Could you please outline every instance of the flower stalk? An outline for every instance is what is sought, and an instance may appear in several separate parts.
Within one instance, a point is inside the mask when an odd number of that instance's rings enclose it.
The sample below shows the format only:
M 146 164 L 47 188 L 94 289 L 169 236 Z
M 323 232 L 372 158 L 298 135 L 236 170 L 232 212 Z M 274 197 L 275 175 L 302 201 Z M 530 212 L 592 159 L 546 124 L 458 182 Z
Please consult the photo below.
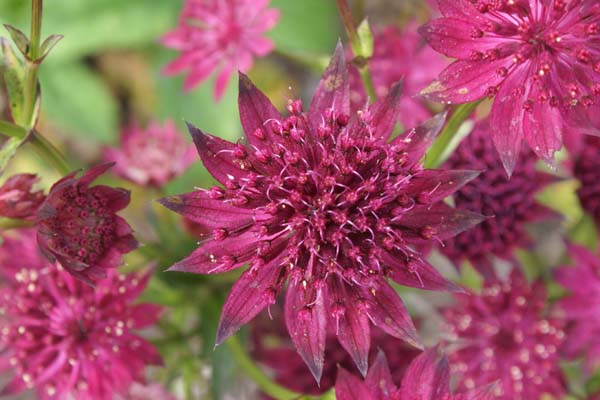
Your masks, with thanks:
M 278 400 L 293 400 L 302 398 L 309 399 L 301 394 L 290 390 L 274 382 L 256 366 L 244 349 L 237 335 L 232 335 L 226 342 L 229 350 L 237 363 L 244 371 L 258 386 L 264 393 Z
M 368 65 L 368 61 L 372 55 L 372 35 L 370 33 L 370 29 L 366 26 L 367 35 L 360 35 L 353 18 L 352 13 L 347 0 L 337 0 L 338 10 L 352 47 L 355 58 L 353 62 L 358 69 L 365 91 L 373 103 L 377 98 L 372 77 Z M 364 43 L 370 41 L 371 43 Z

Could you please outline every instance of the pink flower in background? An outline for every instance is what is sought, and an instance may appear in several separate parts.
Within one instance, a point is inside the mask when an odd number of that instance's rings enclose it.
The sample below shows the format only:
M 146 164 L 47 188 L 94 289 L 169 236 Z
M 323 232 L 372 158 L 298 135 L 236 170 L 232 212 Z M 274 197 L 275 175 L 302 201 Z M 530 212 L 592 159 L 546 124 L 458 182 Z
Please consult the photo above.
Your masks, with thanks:
M 411 23 L 402 30 L 394 26 L 388 27 L 376 34 L 374 38 L 374 53 L 369 62 L 369 67 L 377 96 L 384 97 L 396 82 L 403 81 L 403 91 L 400 104 L 401 112 L 399 116 L 400 122 L 404 127 L 412 127 L 420 124 L 432 117 L 432 112 L 427 108 L 426 102 L 417 94 L 425 87 L 439 74 L 447 63 L 444 58 L 424 43 L 423 39 L 418 35 L 416 23 Z M 355 67 L 350 67 L 350 97 L 353 110 L 358 110 L 363 108 L 368 101 L 358 71 Z
M 563 320 L 548 317 L 544 308 L 546 301 L 546 292 L 542 281 L 529 285 L 520 271 L 515 269 L 506 283 L 495 279 L 486 281 L 481 295 L 471 294 L 456 294 L 457 304 L 444 310 L 451 342 L 448 348 L 449 358 L 460 379 L 460 387 L 468 389 L 486 383 L 498 381 L 494 389 L 495 398 L 506 400 L 541 400 L 543 393 L 559 397 L 565 393 L 565 380 L 559 364 L 559 350 L 565 339 L 563 328 Z
M 214 90 L 214 95 L 217 100 L 221 98 L 232 74 L 237 71 L 248 72 L 252 66 L 254 58 L 264 56 L 271 52 L 275 45 L 263 35 L 277 24 L 280 14 L 278 10 L 267 8 L 270 0 L 185 0 L 178 27 L 162 37 L 162 43 L 166 46 L 181 52 L 179 57 L 166 66 L 164 73 L 168 75 L 178 74 L 185 71 L 188 73 L 184 83 L 185 90 L 190 90 L 207 79 L 213 72 L 217 73 Z
M 493 276 L 492 256 L 514 261 L 514 249 L 528 247 L 533 242 L 526 229 L 526 224 L 557 216 L 554 212 L 536 201 L 536 194 L 557 179 L 553 176 L 536 170 L 536 157 L 529 151 L 518 162 L 511 178 L 507 178 L 490 138 L 491 131 L 488 118 L 476 123 L 471 133 L 461 143 L 444 165 L 451 169 L 467 169 L 483 171 L 477 178 L 454 194 L 455 206 L 477 212 L 489 217 L 479 225 L 446 241 L 441 250 L 448 258 L 458 266 L 462 260 L 468 260 L 475 268 L 488 277 Z
M 318 386 L 292 344 L 289 340 L 283 319 L 277 318 L 271 320 L 266 317 L 259 317 L 251 324 L 252 341 L 254 345 L 252 357 L 268 369 L 276 382 L 296 392 L 317 395 L 324 393 L 334 386 L 339 365 L 357 376 L 361 376 L 348 353 L 339 345 L 334 330 L 328 332 L 326 343 L 325 361 L 321 380 Z M 375 360 L 378 350 L 382 351 L 386 354 L 394 382 L 399 383 L 410 361 L 420 353 L 418 350 L 402 341 L 386 334 L 379 329 L 372 329 L 369 359 L 371 365 Z
M 138 245 L 127 222 L 115 213 L 126 207 L 130 201 L 130 191 L 103 185 L 89 186 L 92 182 L 111 167 L 112 162 L 93 167 L 77 178 L 75 172 L 63 178 L 52 186 L 45 201 L 40 208 L 37 216 L 38 242 L 45 255 L 52 261 L 57 260 L 69 273 L 90 284 L 97 279 L 105 277 L 107 270 L 119 266 L 122 261 L 122 255 L 135 249 Z
M 592 216 L 598 226 L 600 226 L 600 138 L 591 136 L 587 136 L 583 142 L 578 146 L 579 148 L 573 156 L 573 175 L 580 183 L 577 193 L 582 208 Z
M 364 382 L 341 367 L 336 381 L 335 390 L 337 400 L 471 400 L 491 400 L 493 396 L 488 385 L 480 386 L 468 392 L 452 394 L 450 387 L 450 370 L 446 357 L 438 358 L 437 351 L 434 347 L 424 352 L 412 361 L 403 377 L 401 386 L 399 388 L 394 384 L 386 358 L 383 352 L 379 352 L 376 360 L 369 371 Z
M 37 176 L 33 174 L 19 174 L 9 177 L 0 188 L 0 216 L 9 218 L 22 219 L 31 219 L 35 218 L 35 214 L 45 197 L 42 191 L 33 191 L 33 185 L 39 180 Z
M 431 21 L 421 28 L 421 33 L 434 49 L 458 60 L 448 67 L 423 93 L 427 99 L 447 103 L 461 103 L 474 101 L 487 96 L 495 98 L 491 113 L 492 136 L 508 175 L 513 171 L 523 140 L 541 158 L 552 164 L 554 152 L 561 148 L 566 130 L 598 134 L 600 127 L 590 125 L 589 114 L 600 112 L 600 4 L 595 0 L 566 1 L 528 0 L 438 0 L 442 18 Z
M 11 257 L 20 267 L 0 291 L 0 371 L 11 374 L 12 378 L 1 391 L 0 395 L 16 394 L 28 389 L 35 389 L 40 399 L 112 400 L 115 394 L 127 392 L 133 381 L 143 381 L 145 365 L 160 364 L 161 358 L 152 345 L 133 331 L 151 326 L 157 321 L 160 307 L 152 304 L 133 304 L 147 284 L 149 275 L 119 275 L 113 270 L 109 271 L 106 279 L 99 281 L 95 289 L 75 278 L 58 265 L 49 263 L 38 253 L 28 254 L 35 242 L 33 231 L 24 231 L 20 237 L 8 247 L 3 244 L 0 249 L 3 258 Z M 30 258 L 38 257 L 33 264 L 21 260 L 26 253 Z
M 570 245 L 569 250 L 574 266 L 564 266 L 555 271 L 555 279 L 570 292 L 557 303 L 556 307 L 569 323 L 566 340 L 563 350 L 568 357 L 575 358 L 581 356 L 585 357 L 587 367 L 591 371 L 600 365 L 600 260 L 597 255 L 582 247 L 575 245 Z
M 149 186 L 160 187 L 182 174 L 194 161 L 196 153 L 194 147 L 186 142 L 179 132 L 174 122 L 169 120 L 162 127 L 158 122 L 153 122 L 144 130 L 134 123 L 124 129 L 121 134 L 121 142 L 119 147 L 106 149 L 103 156 L 106 161 L 115 162 L 114 173 L 141 186 Z
M 439 116 L 389 141 L 399 112 L 401 95 L 397 84 L 386 97 L 359 113 L 350 113 L 348 74 L 343 48 L 339 45 L 316 90 L 308 112 L 303 111 L 301 101 L 289 101 L 290 116 L 284 118 L 244 74 L 240 76 L 239 109 L 248 145 L 230 143 L 189 126 L 204 166 L 222 186 L 165 198 L 161 204 L 214 231 L 212 236 L 188 257 L 173 266 L 170 270 L 207 274 L 226 272 L 245 265 L 250 266 L 235 283 L 224 306 L 217 335 L 217 343 L 221 343 L 273 302 L 288 280 L 284 313 L 288 331 L 298 351 L 318 382 L 322 373 L 328 326 L 335 331 L 342 347 L 351 355 L 363 375 L 367 370 L 370 345 L 370 322 L 390 335 L 419 346 L 419 341 L 410 317 L 398 295 L 387 282 L 387 277 L 403 285 L 434 290 L 455 290 L 456 286 L 442 277 L 412 246 L 451 237 L 481 221 L 481 215 L 449 207 L 442 200 L 476 176 L 477 172 L 424 170 L 419 160 L 444 123 L 444 116 Z
M 134 382 L 130 387 L 128 394 L 123 397 L 120 397 L 116 400 L 177 400 L 174 396 L 168 392 L 166 390 L 161 384 L 156 383 L 142 384 L 138 382 Z

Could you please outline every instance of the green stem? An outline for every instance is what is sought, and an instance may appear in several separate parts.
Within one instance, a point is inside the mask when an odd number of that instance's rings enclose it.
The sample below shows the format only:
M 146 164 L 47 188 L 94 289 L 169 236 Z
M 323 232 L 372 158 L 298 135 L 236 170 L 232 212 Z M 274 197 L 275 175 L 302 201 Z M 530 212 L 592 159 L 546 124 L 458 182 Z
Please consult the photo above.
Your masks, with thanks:
M 34 222 L 21 219 L 4 218 L 0 218 L 0 230 L 6 230 L 18 228 L 32 227 L 34 226 Z
M 4 135 L 12 137 L 19 139 L 24 139 L 27 134 L 27 130 L 22 127 L 6 121 L 0 121 L 0 133 L 4 134 Z
M 481 101 L 468 103 L 457 106 L 440 134 L 432 145 L 427 153 L 425 164 L 425 168 L 438 168 L 444 160 L 444 158 L 448 156 L 447 151 L 449 145 L 458 132 L 460 127 L 471 114 Z
M 290 390 L 274 382 L 258 368 L 254 362 L 249 358 L 237 336 L 235 335 L 228 339 L 226 343 L 229 350 L 238 364 L 250 378 L 252 378 L 261 390 L 266 394 L 278 400 L 291 400 L 303 398 L 302 394 Z
M 365 91 L 372 102 L 376 101 L 377 98 L 371 74 L 369 70 L 368 61 L 372 54 L 364 54 L 364 47 L 360 36 L 347 0 L 337 0 L 337 4 L 340 16 L 351 44 L 355 58 L 355 66 L 359 69 L 360 75 Z
M 31 134 L 30 138 L 30 142 L 34 147 L 40 156 L 41 156 L 62 175 L 66 175 L 72 171 L 69 165 L 59 150 L 43 136 L 34 130 Z
M 32 0 L 32 16 L 31 27 L 30 44 L 29 55 L 32 60 L 36 60 L 39 54 L 38 55 L 41 39 L 42 14 L 43 6 L 43 0 Z

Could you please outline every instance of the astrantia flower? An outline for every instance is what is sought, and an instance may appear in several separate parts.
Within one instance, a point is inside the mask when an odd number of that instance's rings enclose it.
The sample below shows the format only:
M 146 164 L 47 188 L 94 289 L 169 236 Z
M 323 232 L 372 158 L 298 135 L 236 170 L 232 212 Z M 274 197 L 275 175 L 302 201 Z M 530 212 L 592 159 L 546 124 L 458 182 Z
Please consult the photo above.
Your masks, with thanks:
M 449 359 L 460 375 L 460 387 L 471 388 L 481 384 L 498 381 L 493 391 L 496 398 L 508 400 L 539 400 L 545 392 L 558 398 L 565 392 L 565 383 L 559 363 L 559 349 L 565 338 L 562 320 L 546 317 L 544 307 L 547 295 L 542 281 L 529 285 L 522 274 L 515 269 L 506 283 L 496 279 L 487 281 L 480 295 L 456 295 L 457 304 L 453 307 L 445 309 L 444 314 L 454 343 L 449 352 Z
M 324 393 L 334 386 L 339 365 L 353 373 L 359 375 L 352 359 L 346 351 L 339 345 L 334 331 L 330 329 L 327 336 L 325 358 L 322 377 L 318 386 L 305 365 L 303 361 L 287 338 L 287 334 L 284 323 L 278 319 L 272 320 L 260 317 L 252 323 L 252 337 L 254 345 L 252 355 L 255 360 L 269 369 L 275 381 L 284 386 L 296 392 L 317 395 Z M 371 330 L 371 342 L 369 358 L 370 363 L 374 362 L 379 348 L 386 354 L 394 381 L 399 383 L 410 361 L 420 353 L 417 349 L 391 336 L 376 328 Z
M 587 113 L 598 113 L 600 101 L 600 4 L 595 0 L 438 0 L 443 18 L 432 21 L 422 28 L 421 32 L 434 49 L 458 60 L 448 67 L 423 93 L 429 100 L 454 103 L 470 102 L 488 96 L 495 98 L 491 113 L 492 136 L 507 172 L 511 174 L 523 140 L 541 158 L 552 164 L 554 152 L 561 148 L 563 135 L 567 129 L 589 133 L 598 132 L 599 127 L 591 127 Z
M 274 47 L 272 41 L 264 37 L 264 33 L 275 26 L 279 18 L 279 10 L 267 8 L 270 0 L 185 0 L 178 27 L 162 37 L 162 43 L 166 46 L 180 51 L 181 55 L 167 66 L 164 72 L 169 75 L 188 71 L 184 84 L 185 89 L 190 90 L 208 78 L 213 72 L 217 72 L 214 94 L 217 99 L 221 98 L 232 74 L 237 71 L 247 72 L 252 66 L 254 57 L 267 55 Z
M 428 145 L 443 125 L 444 117 L 438 117 L 389 142 L 399 109 L 400 95 L 398 85 L 391 89 L 389 95 L 368 109 L 350 115 L 349 88 L 343 49 L 340 44 L 317 89 L 308 112 L 303 112 L 301 101 L 289 101 L 290 117 L 282 117 L 266 97 L 245 76 L 241 75 L 239 101 L 241 121 L 249 145 L 229 143 L 190 126 L 191 132 L 204 165 L 222 186 L 163 199 L 163 205 L 213 230 L 213 235 L 187 258 L 173 266 L 172 270 L 207 274 L 225 272 L 249 264 L 249 268 L 235 284 L 224 306 L 217 337 L 219 344 L 273 302 L 288 280 L 285 314 L 287 328 L 296 347 L 317 380 L 321 376 L 328 325 L 334 327 L 341 345 L 349 352 L 363 373 L 367 370 L 370 338 L 369 320 L 391 335 L 418 345 L 418 338 L 410 317 L 396 293 L 386 281 L 388 277 L 403 285 L 429 289 L 454 289 L 453 285 L 441 277 L 411 246 L 448 238 L 481 221 L 480 215 L 448 207 L 442 200 L 478 174 L 471 171 L 449 171 L 423 170 L 419 163 Z
M 9 178 L 0 188 L 0 216 L 4 217 L 20 219 L 29 219 L 34 218 L 38 208 L 43 201 L 45 197 L 42 191 L 33 191 L 33 186 L 38 180 L 37 176 L 33 174 L 17 174 Z
M 557 303 L 557 309 L 560 310 L 569 323 L 569 329 L 563 350 L 570 357 L 584 356 L 588 367 L 592 372 L 596 366 L 600 366 L 600 260 L 597 255 L 582 247 L 570 244 L 569 250 L 575 266 L 567 266 L 559 268 L 555 273 L 556 280 L 568 290 L 569 294 Z
M 420 90 L 429 84 L 443 69 L 446 63 L 443 57 L 426 45 L 417 33 L 416 24 L 411 23 L 402 30 L 394 26 L 388 27 L 375 35 L 374 40 L 374 53 L 369 62 L 369 66 L 377 96 L 384 97 L 395 83 L 402 80 L 403 84 L 403 92 L 401 103 L 400 121 L 404 127 L 412 127 L 422 123 L 431 117 L 432 113 L 428 110 L 423 99 L 417 96 Z M 351 88 L 350 97 L 353 110 L 363 109 L 367 100 L 357 68 L 350 68 L 350 78 Z
M 446 163 L 447 168 L 482 170 L 481 174 L 468 185 L 456 192 L 454 196 L 455 204 L 459 207 L 477 212 L 490 217 L 476 227 L 448 240 L 442 250 L 450 260 L 457 264 L 462 260 L 468 260 L 483 273 L 489 276 L 492 272 L 491 255 L 508 260 L 513 260 L 513 252 L 515 248 L 528 246 L 532 242 L 525 228 L 527 223 L 554 216 L 553 212 L 536 201 L 535 194 L 556 179 L 550 175 L 536 170 L 536 157 L 530 152 L 521 158 L 514 171 L 512 177 L 508 179 L 500 163 L 499 157 L 489 138 L 491 129 L 486 118 L 476 123 L 472 132 L 459 146 Z
M 176 400 L 174 396 L 168 392 L 166 390 L 161 384 L 157 383 L 151 383 L 144 385 L 138 382 L 134 382 L 130 387 L 129 392 L 126 396 L 117 398 L 117 400 Z
M 0 290 L 0 371 L 11 373 L 12 378 L 1 391 L 0 396 L 18 393 L 30 388 L 35 389 L 41 399 L 113 400 L 113 396 L 118 393 L 126 393 L 133 381 L 143 381 L 145 364 L 160 364 L 161 359 L 152 345 L 136 334 L 134 330 L 151 326 L 157 321 L 160 307 L 149 304 L 133 304 L 146 285 L 149 275 L 119 275 L 113 270 L 109 271 L 106 279 L 99 281 L 95 289 L 73 277 L 58 265 L 45 261 L 39 253 L 27 254 L 36 239 L 32 231 L 21 233 L 18 243 L 22 243 L 22 248 L 0 246 L 0 253 L 5 257 L 11 257 L 19 269 Z M 37 261 L 32 264 L 22 258 L 26 253 L 30 258 L 37 254 Z
M 577 190 L 577 194 L 581 205 L 594 219 L 599 227 L 600 225 L 600 159 L 598 156 L 600 153 L 600 138 L 591 136 L 587 136 L 580 148 L 574 156 L 573 176 L 580 182 L 580 186 Z
M 469 392 L 453 394 L 450 390 L 450 371 L 446 357 L 438 358 L 436 348 L 426 351 L 414 359 L 409 366 L 402 380 L 402 385 L 398 388 L 394 383 L 384 353 L 380 351 L 364 382 L 340 367 L 336 382 L 335 391 L 337 400 L 353 400 L 357 399 L 366 400 L 489 400 L 493 398 L 487 385 L 480 386 L 476 389 Z
M 128 190 L 101 185 L 89 186 L 93 181 L 111 167 L 112 162 L 93 167 L 77 178 L 75 172 L 63 178 L 53 185 L 45 201 L 40 208 L 37 216 L 38 242 L 44 254 L 52 260 L 56 259 L 69 273 L 89 283 L 105 276 L 108 269 L 117 267 L 122 261 L 122 255 L 136 248 L 138 244 L 132 234 L 131 228 L 125 220 L 115 214 L 127 206 L 130 200 L 130 194 Z
M 169 120 L 162 127 L 158 122 L 153 122 L 144 130 L 134 123 L 122 131 L 120 147 L 106 149 L 104 156 L 105 160 L 116 163 L 114 170 L 116 174 L 139 185 L 160 187 L 183 173 L 195 159 L 195 149 L 187 143 L 178 131 L 175 124 Z

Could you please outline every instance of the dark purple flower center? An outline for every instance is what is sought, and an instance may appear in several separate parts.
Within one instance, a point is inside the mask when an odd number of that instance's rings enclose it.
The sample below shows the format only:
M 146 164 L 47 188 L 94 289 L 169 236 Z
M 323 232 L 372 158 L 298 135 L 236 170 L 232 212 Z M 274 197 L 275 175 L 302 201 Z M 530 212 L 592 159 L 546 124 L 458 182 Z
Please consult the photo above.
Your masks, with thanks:
M 114 243 L 115 239 L 115 217 L 107 208 L 108 201 L 97 193 L 78 187 L 71 186 L 62 191 L 53 217 L 48 218 L 47 222 L 55 233 L 50 244 L 51 248 L 86 264 L 91 264 L 99 260 Z

